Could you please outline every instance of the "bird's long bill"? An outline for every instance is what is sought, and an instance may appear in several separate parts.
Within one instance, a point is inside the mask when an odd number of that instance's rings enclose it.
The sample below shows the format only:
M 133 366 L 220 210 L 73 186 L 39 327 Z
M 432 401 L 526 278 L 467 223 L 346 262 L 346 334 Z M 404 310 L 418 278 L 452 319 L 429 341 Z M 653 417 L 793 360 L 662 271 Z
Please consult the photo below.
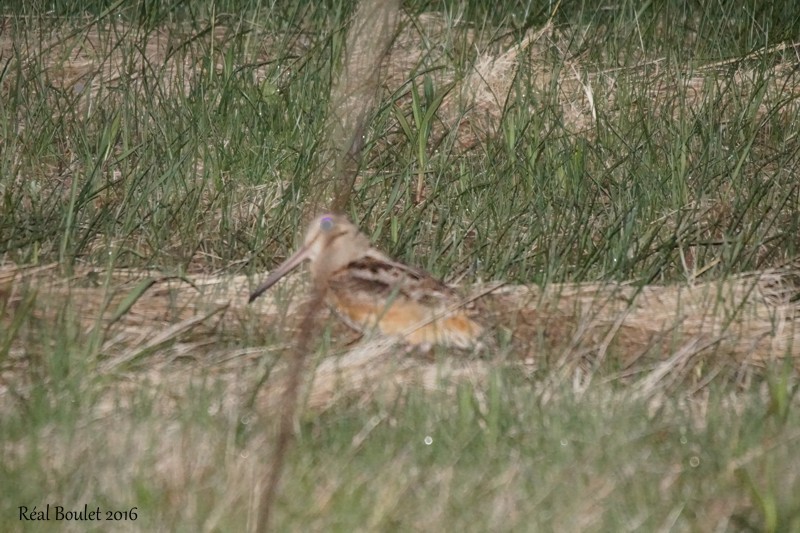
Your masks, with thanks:
M 309 247 L 305 246 L 298 250 L 274 270 L 263 283 L 252 292 L 249 297 L 248 303 L 250 303 L 276 283 L 284 276 L 301 264 L 307 258 L 309 251 Z

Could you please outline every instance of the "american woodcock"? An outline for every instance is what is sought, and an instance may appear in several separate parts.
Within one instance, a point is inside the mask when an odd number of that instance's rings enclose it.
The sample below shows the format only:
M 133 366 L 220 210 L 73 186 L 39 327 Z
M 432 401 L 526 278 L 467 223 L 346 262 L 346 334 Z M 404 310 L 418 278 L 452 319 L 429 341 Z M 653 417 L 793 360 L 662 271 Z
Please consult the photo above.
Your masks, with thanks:
M 401 336 L 405 341 L 415 345 L 429 345 L 436 344 L 461 348 L 467 348 L 477 345 L 483 329 L 464 306 L 465 301 L 452 289 L 426 272 L 394 261 L 371 246 L 368 238 L 343 216 L 327 214 L 317 217 L 309 226 L 302 246 L 273 271 L 263 283 L 249 296 L 250 303 L 304 261 L 309 260 L 312 281 L 328 303 L 351 328 L 363 333 L 375 328 L 385 335 Z

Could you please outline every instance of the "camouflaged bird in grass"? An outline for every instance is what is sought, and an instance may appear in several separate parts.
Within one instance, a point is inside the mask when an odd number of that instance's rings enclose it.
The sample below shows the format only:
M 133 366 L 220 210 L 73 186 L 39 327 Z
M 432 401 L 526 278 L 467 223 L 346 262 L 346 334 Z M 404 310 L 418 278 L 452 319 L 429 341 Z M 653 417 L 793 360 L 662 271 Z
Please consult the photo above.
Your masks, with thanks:
M 411 345 L 425 346 L 438 345 L 465 349 L 478 346 L 484 327 L 476 320 L 476 310 L 453 289 L 423 270 L 394 261 L 373 247 L 367 237 L 353 224 L 342 215 L 325 214 L 318 217 L 308 226 L 303 245 L 272 272 L 269 276 L 250 296 L 250 303 L 307 259 L 310 263 L 311 278 L 317 290 L 321 291 L 326 301 L 349 326 L 363 334 L 375 328 L 385 335 L 398 336 Z

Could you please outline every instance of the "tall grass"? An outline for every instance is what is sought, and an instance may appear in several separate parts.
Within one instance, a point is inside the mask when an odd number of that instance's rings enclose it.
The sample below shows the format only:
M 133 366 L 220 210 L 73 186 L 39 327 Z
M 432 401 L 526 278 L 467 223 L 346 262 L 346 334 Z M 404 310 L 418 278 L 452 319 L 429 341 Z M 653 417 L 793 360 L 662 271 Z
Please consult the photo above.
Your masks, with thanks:
M 3 521 L 12 530 L 36 530 L 41 524 L 19 520 L 20 506 L 137 510 L 137 519 L 88 525 L 136 530 L 255 529 L 261 483 L 274 449 L 283 348 L 294 339 L 297 284 L 278 288 L 266 314 L 245 311 L 236 303 L 251 279 L 292 252 L 304 223 L 304 208 L 326 183 L 331 88 L 347 48 L 348 2 L 21 2 L 4 4 L 0 28 L 0 482 Z M 346 211 L 383 251 L 447 280 L 496 280 L 547 287 L 576 282 L 686 285 L 720 282 L 742 273 L 781 268 L 788 285 L 799 246 L 800 88 L 796 36 L 800 34 L 800 9 L 793 3 L 718 2 L 701 5 L 666 0 L 605 5 L 576 1 L 550 3 L 408 2 L 365 138 L 365 151 Z M 309 383 L 275 506 L 276 529 L 800 530 L 796 347 L 779 363 L 738 366 L 741 361 L 699 361 L 666 386 L 644 386 L 683 346 L 677 332 L 648 346 L 642 367 L 625 367 L 628 345 L 604 345 L 599 365 L 572 338 L 553 306 L 553 317 L 518 359 L 512 340 L 500 362 L 436 352 L 423 357 L 390 347 L 382 351 L 380 380 L 369 372 L 355 388 L 332 370 L 332 400 L 317 404 Z M 310 340 L 309 372 L 348 357 L 348 336 L 335 321 L 322 321 L 320 335 Z M 404 381 L 419 360 L 432 372 Z M 719 289 L 718 311 L 739 300 Z M 775 337 L 795 322 L 775 315 Z M 726 325 L 748 320 L 744 311 L 725 316 Z M 62 523 L 49 525 L 83 530 L 88 523 Z M 713 342 L 730 343 L 731 326 Z M 470 87 L 487 98 L 469 101 Z

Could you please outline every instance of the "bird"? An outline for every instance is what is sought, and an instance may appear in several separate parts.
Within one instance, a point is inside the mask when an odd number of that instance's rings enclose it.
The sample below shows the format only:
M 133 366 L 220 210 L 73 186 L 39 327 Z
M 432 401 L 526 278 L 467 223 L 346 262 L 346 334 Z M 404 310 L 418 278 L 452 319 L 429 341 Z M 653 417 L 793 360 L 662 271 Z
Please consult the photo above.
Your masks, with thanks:
M 407 344 L 429 349 L 434 345 L 464 349 L 479 347 L 485 328 L 479 322 L 471 301 L 461 298 L 455 290 L 425 271 L 393 260 L 373 247 L 368 237 L 342 214 L 321 214 L 309 224 L 302 246 L 270 273 L 266 280 L 249 295 L 249 304 L 306 260 L 310 262 L 310 276 L 315 288 L 323 295 L 326 302 L 348 326 L 362 334 L 376 330 L 384 335 L 399 337 Z

